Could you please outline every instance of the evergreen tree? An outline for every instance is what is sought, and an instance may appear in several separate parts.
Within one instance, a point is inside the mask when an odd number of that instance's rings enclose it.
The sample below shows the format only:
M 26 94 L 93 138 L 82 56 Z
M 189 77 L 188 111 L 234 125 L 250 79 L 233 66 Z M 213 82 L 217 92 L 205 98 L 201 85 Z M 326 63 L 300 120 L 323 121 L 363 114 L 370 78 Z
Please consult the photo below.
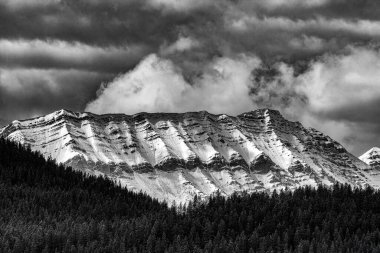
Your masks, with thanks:
M 106 178 L 88 176 L 80 172 L 57 165 L 50 159 L 45 160 L 42 155 L 4 139 L 0 139 L 0 252 L 127 252 L 131 253 L 148 252 L 157 253 L 176 252 L 208 252 L 213 253 L 250 252 L 380 252 L 380 193 L 370 188 L 359 189 L 346 185 L 335 185 L 331 188 L 321 186 L 315 189 L 308 187 L 298 189 L 293 192 L 283 191 L 270 195 L 265 193 L 235 194 L 227 198 L 217 194 L 206 201 L 201 201 L 197 196 L 189 205 L 180 208 L 170 207 L 141 193 L 130 192 Z

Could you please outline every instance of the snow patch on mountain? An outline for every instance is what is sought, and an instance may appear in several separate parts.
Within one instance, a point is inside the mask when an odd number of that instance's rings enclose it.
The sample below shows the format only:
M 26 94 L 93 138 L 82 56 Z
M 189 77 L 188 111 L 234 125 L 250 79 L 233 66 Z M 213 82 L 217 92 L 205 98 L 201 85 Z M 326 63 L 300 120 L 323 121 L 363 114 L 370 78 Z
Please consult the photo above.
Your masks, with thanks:
M 145 192 L 153 197 L 169 202 L 184 203 L 196 196 L 206 197 L 217 192 L 227 195 L 237 192 L 271 191 L 275 189 L 291 189 L 307 185 L 316 186 L 320 184 L 331 185 L 336 182 L 345 183 L 361 187 L 372 186 L 378 188 L 380 181 L 369 166 L 348 152 L 338 143 L 315 129 L 303 127 L 301 123 L 288 121 L 277 111 L 266 109 L 260 109 L 233 117 L 224 114 L 216 115 L 206 112 L 172 113 L 139 113 L 134 115 L 114 114 L 97 115 L 90 113 L 77 113 L 66 110 L 62 110 L 43 116 L 31 119 L 16 121 L 0 130 L 0 136 L 22 143 L 61 163 L 94 175 L 106 175 L 131 190 Z
M 360 159 L 364 162 L 369 165 L 370 168 L 367 171 L 368 175 L 369 173 L 373 182 L 374 181 L 376 184 L 380 184 L 380 148 L 376 147 L 374 147 L 366 152 L 358 158 Z
M 372 167 L 376 168 L 377 166 L 380 170 L 380 148 L 376 147 L 373 147 L 358 158 L 361 159 L 361 160 Z

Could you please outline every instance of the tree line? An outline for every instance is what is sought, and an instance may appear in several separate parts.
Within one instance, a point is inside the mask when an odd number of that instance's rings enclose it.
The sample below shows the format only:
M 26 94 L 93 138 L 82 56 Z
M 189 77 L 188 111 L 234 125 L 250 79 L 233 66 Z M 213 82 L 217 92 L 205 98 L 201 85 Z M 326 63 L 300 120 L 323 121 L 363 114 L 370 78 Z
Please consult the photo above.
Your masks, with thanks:
M 286 191 L 276 192 L 270 195 L 265 193 L 236 194 L 227 198 L 217 194 L 206 201 L 201 201 L 196 197 L 185 208 L 170 207 L 142 193 L 134 193 L 119 186 L 107 178 L 88 176 L 78 171 L 58 165 L 50 159 L 46 160 L 42 155 L 20 145 L 4 139 L 0 139 L 0 252 L 150 252 L 155 253 L 176 252 L 205 252 L 212 253 L 249 252 L 380 252 L 380 193 L 370 188 L 362 189 L 354 189 L 348 185 L 335 185 L 329 188 L 322 186 L 315 189 L 308 187 L 301 188 L 292 192 Z

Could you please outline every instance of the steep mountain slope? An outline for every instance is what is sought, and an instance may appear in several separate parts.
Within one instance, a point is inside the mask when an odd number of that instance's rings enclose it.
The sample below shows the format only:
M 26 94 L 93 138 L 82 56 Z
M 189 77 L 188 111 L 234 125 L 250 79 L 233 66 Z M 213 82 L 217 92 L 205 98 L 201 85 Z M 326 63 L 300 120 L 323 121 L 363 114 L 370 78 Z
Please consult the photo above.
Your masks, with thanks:
M 380 170 L 380 148 L 376 147 L 373 147 L 373 148 L 369 150 L 359 157 L 360 161 L 361 160 L 372 167 L 371 168 Z
M 95 175 L 104 174 L 116 180 L 129 189 L 146 192 L 150 195 L 162 200 L 181 202 L 187 201 L 195 195 L 207 196 L 219 190 L 223 194 L 228 195 L 236 191 L 268 191 L 287 187 L 292 188 L 304 185 L 331 184 L 335 182 L 347 183 L 356 186 L 378 185 L 368 172 L 369 166 L 349 153 L 338 143 L 314 129 L 306 129 L 298 122 L 290 122 L 283 118 L 279 112 L 266 109 L 260 109 L 233 117 L 225 115 L 215 115 L 205 112 L 196 112 L 180 114 L 154 113 L 140 113 L 132 116 L 120 114 L 98 115 L 87 113 L 76 113 L 65 110 L 58 111 L 42 117 L 15 122 L 0 130 L 0 136 L 28 145 L 34 150 L 40 151 L 44 156 L 52 158 L 59 162 Z
M 267 194 L 254 193 L 250 195 L 235 196 L 227 199 L 217 195 L 211 197 L 209 201 L 201 204 L 197 201 L 184 209 L 169 208 L 164 204 L 154 200 L 144 194 L 134 193 L 115 185 L 108 179 L 96 177 L 87 177 L 81 173 L 45 160 L 42 156 L 12 142 L 0 138 L 0 252 L 85 252 L 98 253 L 131 252 L 141 253 L 152 252 L 162 253 L 193 252 L 247 253 L 258 252 L 380 252 L 380 237 L 378 229 L 380 225 L 380 191 L 354 190 L 347 186 L 321 187 L 317 189 L 301 188 L 275 196 Z
M 380 148 L 376 147 L 374 147 L 366 152 L 358 158 L 370 166 L 370 168 L 367 172 L 371 177 L 373 180 L 377 180 L 379 183 L 380 185 Z

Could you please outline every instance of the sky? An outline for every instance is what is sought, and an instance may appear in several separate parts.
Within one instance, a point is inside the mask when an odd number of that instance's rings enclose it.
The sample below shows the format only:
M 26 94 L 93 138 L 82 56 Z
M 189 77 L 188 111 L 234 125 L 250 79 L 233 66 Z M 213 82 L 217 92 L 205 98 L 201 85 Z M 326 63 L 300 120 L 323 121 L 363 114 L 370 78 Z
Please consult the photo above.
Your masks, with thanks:
M 45 114 L 64 108 L 76 111 L 87 111 L 98 113 L 179 112 L 207 110 L 212 113 L 222 113 L 234 115 L 260 108 L 278 109 L 285 117 L 321 131 L 343 144 L 352 154 L 359 155 L 374 146 L 380 146 L 380 1 L 368 0 L 135 0 L 0 0 L 0 126 L 16 119 L 23 119 Z

